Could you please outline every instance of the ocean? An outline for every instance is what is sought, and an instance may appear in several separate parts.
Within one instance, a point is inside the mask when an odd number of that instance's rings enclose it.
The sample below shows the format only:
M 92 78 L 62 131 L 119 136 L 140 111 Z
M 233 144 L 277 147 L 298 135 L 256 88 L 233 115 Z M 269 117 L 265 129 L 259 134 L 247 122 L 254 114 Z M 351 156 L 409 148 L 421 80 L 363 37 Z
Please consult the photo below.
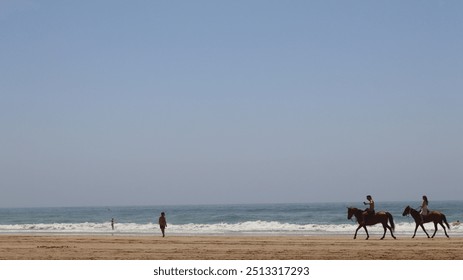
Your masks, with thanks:
M 194 235 L 299 235 L 303 236 L 326 235 L 353 235 L 357 225 L 356 221 L 347 219 L 347 206 L 364 208 L 363 202 L 349 203 L 338 203 L 272 204 L 212 205 L 183 205 L 116 207 L 63 207 L 41 208 L 0 208 L 0 234 L 45 234 L 84 235 L 88 234 L 131 235 L 159 235 L 160 231 L 157 222 L 160 213 L 165 211 L 168 224 L 166 234 L 179 236 Z M 390 212 L 393 216 L 396 227 L 395 235 L 400 236 L 412 236 L 415 225 L 413 218 L 407 216 L 403 217 L 402 212 L 407 205 L 417 208 L 421 201 L 405 202 L 386 202 L 376 201 L 376 209 Z M 451 225 L 450 236 L 463 236 L 463 226 L 451 224 L 458 220 L 463 221 L 463 201 L 430 201 L 430 210 L 437 210 L 443 212 Z M 370 236 L 382 235 L 383 230 L 381 225 L 369 227 Z M 434 232 L 434 227 L 432 223 L 427 223 L 425 227 L 430 235 Z M 444 237 L 443 229 L 439 225 L 436 237 Z M 418 228 L 417 237 L 424 237 L 422 230 Z M 115 223 L 114 231 L 111 226 L 111 221 L 114 217 Z M 362 228 L 359 232 L 360 239 L 364 233 Z

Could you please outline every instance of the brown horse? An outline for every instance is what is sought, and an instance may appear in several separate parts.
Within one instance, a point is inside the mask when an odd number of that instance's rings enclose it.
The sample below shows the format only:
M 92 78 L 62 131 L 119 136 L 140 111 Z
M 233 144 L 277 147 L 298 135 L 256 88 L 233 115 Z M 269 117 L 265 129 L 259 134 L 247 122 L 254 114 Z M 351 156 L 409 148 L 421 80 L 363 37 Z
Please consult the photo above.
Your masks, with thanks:
M 440 224 L 444 230 L 445 235 L 449 238 L 449 236 L 443 224 L 444 222 L 447 227 L 450 231 L 450 227 L 448 223 L 447 224 L 446 216 L 442 213 L 438 211 L 431 211 L 426 215 L 422 216 L 418 211 L 414 209 L 409 206 L 407 206 L 404 210 L 403 212 L 403 216 L 411 215 L 414 219 L 416 225 L 414 233 L 412 237 L 413 238 L 415 237 L 418 226 L 422 226 L 421 227 L 429 239 L 430 237 L 429 235 L 426 231 L 423 225 L 424 223 L 433 222 L 434 224 L 435 229 L 434 233 L 431 238 L 433 238 L 435 235 L 437 231 L 437 224 Z
M 392 215 L 388 212 L 381 211 L 376 213 L 372 216 L 367 217 L 365 222 L 363 218 L 363 210 L 356 208 L 348 207 L 348 214 L 347 218 L 350 219 L 355 216 L 359 225 L 355 232 L 354 239 L 356 239 L 357 233 L 359 229 L 363 227 L 367 235 L 367 239 L 369 239 L 369 234 L 366 226 L 374 225 L 380 223 L 383 225 L 384 231 L 383 235 L 381 239 L 384 239 L 386 234 L 386 229 L 390 229 L 389 230 L 392 236 L 395 240 L 396 238 L 393 233 L 395 226 Z M 390 222 L 390 226 L 388 225 L 388 221 Z

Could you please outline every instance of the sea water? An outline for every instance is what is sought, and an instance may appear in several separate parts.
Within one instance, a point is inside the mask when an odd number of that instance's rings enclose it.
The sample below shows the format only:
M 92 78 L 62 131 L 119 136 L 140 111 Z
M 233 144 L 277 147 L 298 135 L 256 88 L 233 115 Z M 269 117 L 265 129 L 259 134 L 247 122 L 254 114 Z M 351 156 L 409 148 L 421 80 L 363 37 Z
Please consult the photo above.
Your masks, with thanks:
M 0 234 L 90 234 L 155 235 L 160 233 L 157 223 L 160 213 L 165 211 L 168 224 L 167 235 L 301 235 L 305 236 L 318 235 L 352 235 L 357 227 L 355 219 L 347 220 L 347 206 L 364 208 L 362 203 L 338 203 L 273 204 L 199 205 L 136 206 L 130 207 L 64 207 L 42 208 L 0 208 Z M 412 235 L 415 228 L 414 219 L 408 216 L 402 216 L 402 212 L 407 205 L 417 208 L 421 202 L 384 202 L 376 201 L 376 211 L 384 210 L 390 212 L 393 216 L 396 227 L 395 235 Z M 437 210 L 444 213 L 451 227 L 450 236 L 463 236 L 463 226 L 451 224 L 458 220 L 463 221 L 463 201 L 433 201 L 430 205 L 430 210 Z M 368 227 L 370 234 L 382 235 L 383 229 L 381 225 Z M 431 222 L 424 226 L 431 235 L 434 231 L 434 226 Z M 442 229 L 439 225 L 436 236 L 445 236 Z M 417 236 L 425 236 L 420 227 L 417 232 Z M 111 218 L 115 221 L 113 230 L 111 224 Z M 363 228 L 358 233 L 364 234 Z

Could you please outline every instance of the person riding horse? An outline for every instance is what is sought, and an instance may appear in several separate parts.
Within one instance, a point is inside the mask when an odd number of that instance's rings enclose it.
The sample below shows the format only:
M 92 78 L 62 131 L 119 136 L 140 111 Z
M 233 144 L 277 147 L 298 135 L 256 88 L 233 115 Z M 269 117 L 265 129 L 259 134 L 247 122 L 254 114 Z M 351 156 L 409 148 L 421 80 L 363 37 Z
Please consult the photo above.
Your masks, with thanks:
M 363 201 L 364 205 L 369 205 L 369 207 L 365 209 L 362 216 L 363 218 L 363 222 L 367 223 L 366 222 L 367 218 L 372 216 L 375 215 L 375 208 L 374 210 L 375 205 L 374 201 L 371 196 L 372 195 L 367 195 L 366 197 L 368 201 L 369 202 L 364 202 Z
M 424 220 L 424 217 L 428 215 L 429 211 L 428 206 L 429 204 L 428 199 L 426 195 L 423 195 L 422 198 L 422 202 L 421 206 L 420 206 L 418 211 L 420 211 L 421 217 L 421 221 L 423 224 Z
M 449 229 L 451 229 L 444 214 L 438 211 L 430 211 L 427 215 L 423 217 L 417 210 L 409 206 L 407 206 L 404 210 L 402 214 L 404 216 L 411 215 L 415 222 L 415 229 L 412 238 L 414 238 L 416 234 L 418 227 L 421 227 L 427 236 L 429 238 L 433 238 L 438 230 L 437 224 L 440 224 L 443 229 L 446 236 L 449 237 L 446 230 L 445 225 Z M 434 222 L 434 234 L 430 237 L 423 225 L 423 223 Z
M 365 239 L 369 239 L 369 234 L 366 226 L 371 226 L 380 223 L 382 224 L 384 230 L 383 235 L 381 239 L 384 239 L 386 234 L 387 229 L 389 229 L 391 236 L 395 239 L 393 232 L 395 230 L 395 226 L 392 215 L 388 212 L 382 211 L 377 212 L 372 216 L 370 216 L 366 222 L 363 219 L 364 210 L 352 207 L 347 207 L 347 219 L 351 219 L 354 215 L 357 220 L 358 226 L 356 230 L 354 235 L 354 239 L 356 239 L 357 233 L 360 228 L 364 228 L 367 238 Z

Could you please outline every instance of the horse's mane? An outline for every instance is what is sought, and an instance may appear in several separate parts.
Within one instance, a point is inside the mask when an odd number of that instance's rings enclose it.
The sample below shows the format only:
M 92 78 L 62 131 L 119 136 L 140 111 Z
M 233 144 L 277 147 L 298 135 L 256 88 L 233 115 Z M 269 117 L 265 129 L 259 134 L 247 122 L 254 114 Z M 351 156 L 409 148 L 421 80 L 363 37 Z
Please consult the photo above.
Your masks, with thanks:
M 410 209 L 410 212 L 414 212 L 419 213 L 419 211 L 409 205 L 406 206 Z

